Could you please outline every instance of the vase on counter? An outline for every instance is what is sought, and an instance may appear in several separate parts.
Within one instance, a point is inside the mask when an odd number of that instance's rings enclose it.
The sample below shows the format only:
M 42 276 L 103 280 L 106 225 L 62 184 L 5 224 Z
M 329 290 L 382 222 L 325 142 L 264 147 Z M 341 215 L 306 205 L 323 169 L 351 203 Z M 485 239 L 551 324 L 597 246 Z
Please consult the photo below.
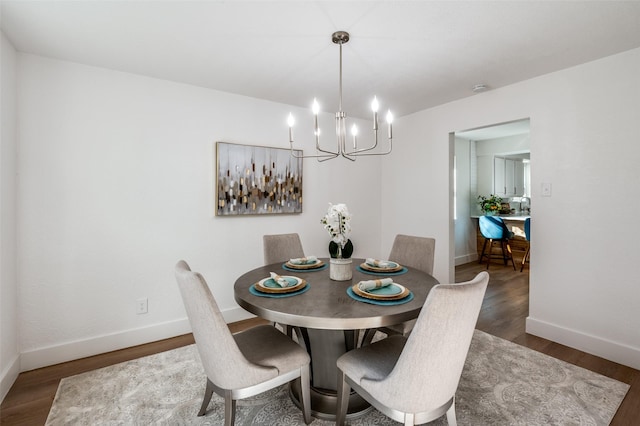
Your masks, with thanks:
M 351 255 L 353 251 L 353 246 L 350 240 L 347 240 L 344 247 L 342 247 L 338 244 L 332 241 L 329 243 L 330 261 L 329 267 L 330 269 L 330 279 L 336 281 L 347 281 L 352 279 L 352 262 Z

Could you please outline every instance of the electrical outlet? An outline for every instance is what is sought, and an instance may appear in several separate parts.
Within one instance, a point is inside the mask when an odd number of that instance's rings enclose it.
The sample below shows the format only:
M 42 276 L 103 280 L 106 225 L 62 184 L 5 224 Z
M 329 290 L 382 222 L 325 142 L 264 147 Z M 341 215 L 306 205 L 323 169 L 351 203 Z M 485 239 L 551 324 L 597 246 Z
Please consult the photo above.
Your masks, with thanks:
M 146 298 L 142 298 L 137 300 L 136 301 L 136 314 L 147 314 L 148 312 L 148 299 Z

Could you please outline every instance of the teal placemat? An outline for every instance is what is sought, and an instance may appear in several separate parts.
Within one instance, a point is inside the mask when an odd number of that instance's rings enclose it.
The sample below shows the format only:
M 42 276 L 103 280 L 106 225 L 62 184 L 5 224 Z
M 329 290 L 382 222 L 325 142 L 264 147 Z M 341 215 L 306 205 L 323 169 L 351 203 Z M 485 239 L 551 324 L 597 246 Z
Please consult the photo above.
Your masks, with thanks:
M 359 265 L 355 268 L 359 271 L 363 273 L 378 276 L 393 276 L 400 275 L 404 274 L 408 272 L 408 269 L 405 267 L 402 268 L 402 270 L 394 272 L 377 272 L 371 271 L 364 269 Z
M 386 300 L 377 300 L 365 298 L 358 295 L 354 293 L 350 286 L 347 290 L 348 295 L 355 300 L 366 303 L 385 306 L 398 305 L 406 303 L 411 301 L 414 297 L 412 292 L 409 293 L 409 295 L 402 299 L 396 300 L 384 301 Z
M 255 289 L 255 284 L 249 287 L 249 292 L 254 295 L 260 297 L 281 298 L 295 296 L 303 293 L 309 290 L 310 286 L 307 282 L 307 285 L 301 289 L 290 293 L 285 293 L 281 294 L 277 293 L 267 293 L 261 292 Z
M 296 269 L 286 266 L 285 262 L 282 266 L 283 269 L 289 271 L 298 273 L 299 271 L 300 273 L 313 272 L 320 271 L 325 269 L 329 266 L 326 263 L 320 267 L 311 269 Z

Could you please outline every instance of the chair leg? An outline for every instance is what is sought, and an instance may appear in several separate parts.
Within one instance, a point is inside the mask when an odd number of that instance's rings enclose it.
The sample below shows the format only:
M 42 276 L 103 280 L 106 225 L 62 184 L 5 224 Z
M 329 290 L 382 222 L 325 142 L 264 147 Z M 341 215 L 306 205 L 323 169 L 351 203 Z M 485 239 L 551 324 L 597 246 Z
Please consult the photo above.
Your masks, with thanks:
M 344 372 L 338 368 L 338 387 L 336 417 L 336 425 L 341 426 L 345 424 L 346 416 L 351 388 L 349 384 L 346 381 Z
M 234 426 L 235 421 L 236 401 L 232 398 L 230 390 L 229 392 L 225 392 L 225 417 L 224 426 Z
M 486 268 L 488 271 L 491 260 L 493 248 L 493 239 L 488 239 L 489 245 L 489 251 L 487 257 L 487 266 Z M 487 241 L 487 239 L 486 238 L 485 241 L 485 245 Z M 484 254 L 484 250 L 483 248 L 483 252 Z
M 502 256 L 505 267 L 506 266 L 508 262 L 509 258 L 508 254 L 508 250 L 506 250 L 507 243 L 506 240 L 501 240 L 500 243 Z
M 368 346 L 372 341 L 375 335 L 376 331 L 376 329 L 366 329 L 364 332 L 363 339 L 362 337 L 361 347 Z
M 302 392 L 301 396 L 303 409 L 303 418 L 306 425 L 309 425 L 313 420 L 311 416 L 311 410 L 310 406 L 311 402 L 310 391 L 310 366 L 308 365 L 301 368 L 301 377 L 300 375 L 301 382 L 300 384 Z
M 530 250 L 530 246 L 528 246 L 524 256 L 523 257 L 521 265 L 521 269 L 520 272 L 523 272 L 523 269 L 526 262 L 529 256 Z
M 481 264 L 484 256 L 485 250 L 487 244 L 487 240 L 485 237 L 484 241 L 483 246 L 481 253 L 481 255 L 479 259 L 479 264 Z M 490 248 L 491 250 L 491 245 Z
M 206 412 L 206 410 L 212 397 L 214 391 L 213 386 L 213 384 L 208 378 L 202 404 L 197 416 L 204 416 Z
M 516 271 L 516 269 L 513 257 L 512 250 L 507 240 L 506 242 L 505 242 L 508 253 L 509 258 L 511 261 L 513 268 L 514 271 Z
M 447 411 L 446 413 L 447 421 L 449 426 L 457 426 L 457 423 L 455 409 L 455 396 L 453 402 L 453 403 Z
M 415 417 L 414 413 L 405 413 L 404 418 L 405 418 L 404 425 L 407 426 L 414 426 L 415 422 Z

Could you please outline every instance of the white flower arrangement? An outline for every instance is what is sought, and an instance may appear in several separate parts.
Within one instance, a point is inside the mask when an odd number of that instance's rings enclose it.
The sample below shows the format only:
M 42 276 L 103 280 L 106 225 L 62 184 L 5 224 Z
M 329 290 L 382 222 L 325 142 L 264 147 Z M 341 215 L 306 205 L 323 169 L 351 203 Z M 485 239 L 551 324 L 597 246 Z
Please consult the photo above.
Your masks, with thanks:
M 324 227 L 330 234 L 333 242 L 340 246 L 343 249 L 347 243 L 351 232 L 351 228 L 350 224 L 351 216 L 346 205 L 347 204 L 334 204 L 329 203 L 329 207 L 326 215 L 321 219 L 321 223 L 323 223 Z

